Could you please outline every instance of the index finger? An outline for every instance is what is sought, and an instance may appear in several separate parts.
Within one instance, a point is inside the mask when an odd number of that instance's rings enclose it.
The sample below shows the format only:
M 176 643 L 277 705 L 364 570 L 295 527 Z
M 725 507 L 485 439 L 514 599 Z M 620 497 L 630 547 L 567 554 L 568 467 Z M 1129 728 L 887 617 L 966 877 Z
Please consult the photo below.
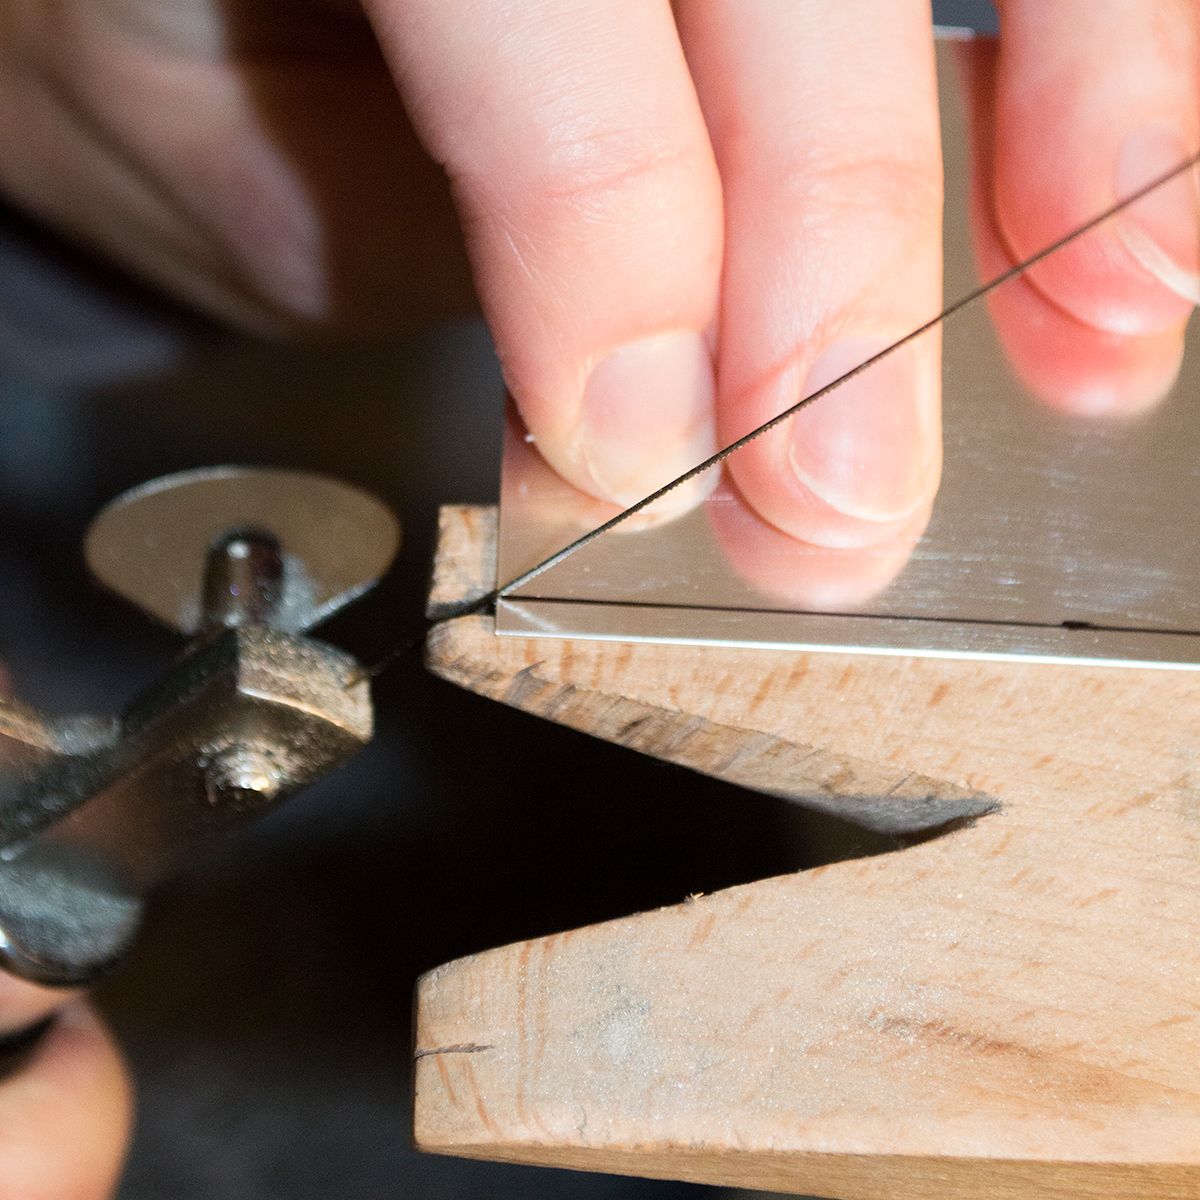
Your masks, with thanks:
M 465 232 L 475 280 L 510 391 L 543 455 L 563 478 L 594 497 L 621 505 L 632 504 L 715 450 L 714 384 L 709 329 L 714 319 L 721 264 L 722 212 L 716 165 L 667 0 L 574 0 L 524 5 L 488 0 L 369 0 L 367 6 L 415 126 L 431 154 L 447 171 Z

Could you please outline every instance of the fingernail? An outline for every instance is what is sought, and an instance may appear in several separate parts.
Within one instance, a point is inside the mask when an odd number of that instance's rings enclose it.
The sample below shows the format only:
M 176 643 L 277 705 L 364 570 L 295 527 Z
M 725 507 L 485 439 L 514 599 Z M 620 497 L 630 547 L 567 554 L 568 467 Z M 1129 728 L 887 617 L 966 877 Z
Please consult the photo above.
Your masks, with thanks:
M 810 491 L 841 514 L 871 521 L 891 521 L 906 517 L 927 501 L 937 454 L 936 390 L 923 380 L 913 348 L 906 346 L 897 349 L 801 411 L 794 418 L 789 458 L 795 474 Z M 887 343 L 879 339 L 857 338 L 835 343 L 812 365 L 803 394 L 814 394 L 886 347 Z
M 1124 244 L 1142 266 L 1173 291 L 1194 304 L 1200 303 L 1200 201 L 1195 170 L 1190 168 L 1133 203 L 1120 217 L 1117 227 Z M 1165 119 L 1149 123 L 1128 136 L 1118 153 L 1115 183 L 1117 200 L 1123 199 L 1184 163 L 1194 152 L 1177 128 Z
M 714 371 L 711 356 L 700 334 L 689 330 L 630 343 L 610 353 L 594 367 L 584 392 L 580 454 L 599 497 L 624 505 L 634 504 L 715 452 Z

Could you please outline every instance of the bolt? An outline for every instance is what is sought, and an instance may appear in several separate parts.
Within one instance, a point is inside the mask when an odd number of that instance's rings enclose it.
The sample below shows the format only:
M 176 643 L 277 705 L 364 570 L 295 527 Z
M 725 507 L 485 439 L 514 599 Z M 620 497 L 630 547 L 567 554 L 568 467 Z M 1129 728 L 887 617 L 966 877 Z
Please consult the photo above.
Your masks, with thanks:
M 205 770 L 205 781 L 210 802 L 215 805 L 247 807 L 268 803 L 277 797 L 281 789 L 281 772 L 278 762 L 269 751 L 251 745 L 234 745 L 223 748 L 210 761 Z
M 211 630 L 257 623 L 269 623 L 282 602 L 283 576 L 283 560 L 278 540 L 266 533 L 247 531 L 230 533 L 210 549 L 205 569 L 203 605 L 205 625 Z

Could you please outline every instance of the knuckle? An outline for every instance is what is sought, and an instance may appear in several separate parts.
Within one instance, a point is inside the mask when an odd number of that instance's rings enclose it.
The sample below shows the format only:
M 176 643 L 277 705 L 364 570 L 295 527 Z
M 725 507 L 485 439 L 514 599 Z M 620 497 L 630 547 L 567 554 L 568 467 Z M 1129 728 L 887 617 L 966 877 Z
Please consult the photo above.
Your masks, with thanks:
M 584 138 L 552 156 L 547 169 L 537 182 L 542 195 L 552 202 L 597 215 L 629 208 L 657 207 L 683 189 L 693 171 L 694 157 L 686 146 L 659 139 L 635 136 L 613 137 Z
M 525 164 L 491 208 L 522 209 L 535 215 L 536 223 L 577 222 L 587 225 L 663 222 L 684 198 L 708 185 L 704 148 L 646 130 L 608 131 L 593 130 L 582 134 L 552 138 L 542 144 L 536 159 Z M 495 193 L 495 181 L 479 180 L 479 191 Z
M 773 265 L 766 286 L 778 305 L 789 311 L 797 347 L 812 343 L 817 334 L 872 320 L 911 322 L 931 316 L 940 305 L 942 176 L 938 146 L 915 142 L 902 149 L 877 138 L 872 146 L 813 148 L 759 167 L 744 203 L 754 207 L 753 221 L 771 240 Z
M 918 146 L 901 148 L 891 146 L 877 152 L 809 154 L 785 166 L 770 184 L 804 229 L 817 235 L 827 226 L 842 231 L 850 224 L 868 231 L 876 230 L 890 238 L 927 234 L 940 223 L 943 200 L 943 180 L 939 153 L 935 147 Z

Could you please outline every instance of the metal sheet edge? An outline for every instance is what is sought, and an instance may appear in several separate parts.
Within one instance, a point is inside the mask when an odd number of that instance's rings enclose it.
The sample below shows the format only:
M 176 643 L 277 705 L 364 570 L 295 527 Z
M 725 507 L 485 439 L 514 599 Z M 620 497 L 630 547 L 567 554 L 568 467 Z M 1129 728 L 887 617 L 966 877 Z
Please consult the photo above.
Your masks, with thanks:
M 816 652 L 1175 670 L 1200 670 L 1200 634 L 947 621 L 706 608 L 682 608 L 501 598 L 497 603 L 495 628 L 498 635 Z

